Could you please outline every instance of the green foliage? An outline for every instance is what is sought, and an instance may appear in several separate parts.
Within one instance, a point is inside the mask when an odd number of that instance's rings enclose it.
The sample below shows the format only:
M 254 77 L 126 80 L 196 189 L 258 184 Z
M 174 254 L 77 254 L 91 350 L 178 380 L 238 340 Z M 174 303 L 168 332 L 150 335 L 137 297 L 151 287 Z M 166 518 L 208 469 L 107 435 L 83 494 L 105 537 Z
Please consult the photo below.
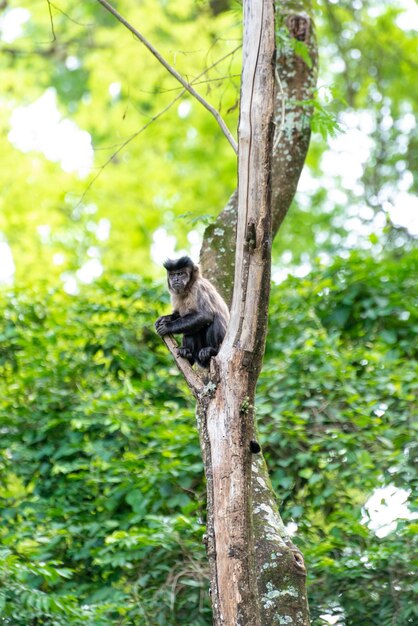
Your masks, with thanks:
M 16 266 L 16 290 L 3 296 L 0 308 L 0 624 L 7 626 L 203 625 L 211 623 L 202 535 L 204 528 L 205 491 L 192 405 L 181 379 L 151 327 L 166 297 L 158 287 L 142 280 L 111 278 L 125 272 L 155 273 L 148 254 L 157 227 L 176 236 L 178 247 L 187 246 L 190 227 L 200 229 L 223 207 L 236 182 L 236 158 L 212 119 L 196 102 L 184 98 L 151 123 L 178 95 L 178 86 L 134 39 L 96 2 L 10 0 L 3 14 L 20 7 L 31 12 L 18 38 L 2 45 L 0 81 L 3 105 L 0 114 L 0 242 L 8 240 Z M 318 2 L 316 20 L 320 52 L 321 82 L 334 96 L 329 102 L 312 99 L 314 135 L 307 163 L 313 186 L 299 194 L 274 246 L 276 260 L 286 251 L 292 265 L 353 248 L 348 218 L 359 218 L 367 233 L 360 243 L 371 256 L 353 254 L 300 280 L 292 279 L 273 289 L 270 333 L 257 404 L 261 439 L 285 520 L 298 524 L 297 539 L 308 560 L 313 626 L 327 624 L 321 615 L 332 614 L 343 626 L 407 626 L 417 621 L 413 592 L 411 554 L 416 522 L 399 520 L 396 531 L 379 540 L 366 524 L 365 501 L 378 486 L 414 487 L 416 476 L 417 350 L 417 254 L 398 254 L 414 247 L 410 233 L 390 222 L 385 194 L 416 190 L 417 140 L 411 114 L 418 107 L 416 84 L 416 32 L 398 26 L 399 8 L 395 2 Z M 239 87 L 240 12 L 232 9 L 209 17 L 208 4 L 189 0 L 176 3 L 122 0 L 117 6 L 221 112 L 232 129 L 236 128 Z M 17 107 L 32 104 L 50 88 L 55 90 L 60 116 L 90 133 L 96 154 L 90 178 L 80 178 L 36 150 L 25 152 L 10 143 L 11 116 Z M 370 151 L 354 188 L 344 183 L 345 170 L 329 176 L 323 167 L 328 148 L 324 139 L 345 126 L 346 115 L 367 122 Z M 54 287 L 92 258 L 100 258 L 107 280 L 72 299 Z M 307 48 L 279 28 L 278 46 L 289 46 L 309 66 Z M 104 218 L 110 225 L 110 239 L 99 237 L 99 225 Z M 385 228 L 374 230 L 374 219 L 384 216 Z M 224 60 L 202 77 L 200 73 L 225 56 Z
M 84 624 L 99 626 L 143 624 L 149 626 L 211 623 L 206 564 L 203 546 L 205 490 L 192 404 L 180 376 L 151 326 L 167 298 L 154 284 L 127 278 L 102 283 L 73 298 L 56 291 L 4 294 L 1 306 L 0 381 L 1 464 L 0 527 L 0 623 L 12 626 L 76 626 Z M 379 540 L 364 522 L 364 504 L 375 488 L 390 484 L 403 488 L 413 485 L 416 435 L 412 432 L 417 393 L 418 355 L 414 338 L 418 329 L 417 293 L 418 254 L 381 262 L 354 255 L 302 280 L 292 279 L 273 289 L 269 337 L 264 370 L 258 386 L 257 409 L 261 441 L 285 521 L 298 524 L 297 539 L 308 561 L 313 624 L 322 625 L 321 614 L 344 615 L 343 625 L 405 626 L 414 623 L 411 561 L 414 522 L 400 519 L 397 530 Z
M 397 198 L 400 188 L 415 196 L 417 191 L 417 135 L 414 114 L 418 106 L 418 93 L 415 87 L 417 34 L 414 22 L 399 24 L 399 17 L 404 14 L 399 3 L 370 0 L 331 2 L 327 0 L 316 0 L 315 25 L 319 51 L 319 93 L 322 98 L 323 90 L 330 90 L 333 97 L 328 103 L 316 98 L 311 104 L 314 108 L 312 126 L 316 132 L 312 137 L 307 160 L 298 193 L 274 247 L 275 258 L 280 260 L 280 265 L 313 262 L 319 254 L 334 256 L 344 248 L 363 247 L 379 254 L 383 248 L 401 250 L 413 248 L 417 240 L 396 219 L 403 209 L 403 201 Z M 347 173 L 358 170 L 355 183 L 347 180 Z M 333 138 L 333 118 L 339 125 L 336 143 Z M 357 158 L 356 149 L 361 144 L 366 152 Z M 395 208 L 390 211 L 389 197 Z
M 3 552 L 1 575 L 3 591 L 3 623 L 26 626 L 33 623 L 101 625 L 143 623 L 161 624 L 180 623 L 189 618 L 199 625 L 207 613 L 206 578 L 201 541 L 203 508 L 202 468 L 192 408 L 183 396 L 178 373 L 171 364 L 151 326 L 160 311 L 154 303 L 162 300 L 160 291 L 132 280 L 109 285 L 105 283 L 76 300 L 53 291 L 42 297 L 16 294 L 3 301 L 2 319 L 0 418 L 2 426 L 2 519 L 7 521 L 0 532 Z
M 274 485 L 282 498 L 284 519 L 298 525 L 297 539 L 307 559 L 310 576 L 313 625 L 320 626 L 322 613 L 341 617 L 338 623 L 350 626 L 359 624 L 404 626 L 415 623 L 412 553 L 415 523 L 405 520 L 399 522 L 397 531 L 380 540 L 364 524 L 364 504 L 375 488 L 391 484 L 406 490 L 416 485 L 418 369 L 416 334 L 418 330 L 418 254 L 413 254 L 381 263 L 360 255 L 338 260 L 334 265 L 303 280 L 289 279 L 280 298 L 273 298 L 266 362 L 259 384 L 258 412 L 262 439 Z
M 330 101 L 329 99 L 325 104 L 325 105 L 320 102 L 316 93 L 316 97 L 312 99 L 301 101 L 295 101 L 296 106 L 297 105 L 303 106 L 312 111 L 311 118 L 311 126 L 313 131 L 320 133 L 323 139 L 330 137 L 336 137 L 338 133 L 342 132 L 342 129 L 335 116 L 327 107 Z

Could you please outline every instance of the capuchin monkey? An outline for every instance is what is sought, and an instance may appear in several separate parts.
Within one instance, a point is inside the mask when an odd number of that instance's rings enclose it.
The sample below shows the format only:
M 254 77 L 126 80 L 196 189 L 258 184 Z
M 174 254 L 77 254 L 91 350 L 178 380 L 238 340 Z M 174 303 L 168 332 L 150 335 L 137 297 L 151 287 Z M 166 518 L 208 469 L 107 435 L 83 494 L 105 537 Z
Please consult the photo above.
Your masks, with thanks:
M 211 357 L 216 356 L 224 338 L 229 318 L 229 313 L 227 305 L 211 283 L 200 275 L 200 270 L 187 255 L 177 260 L 167 260 L 164 264 L 167 274 L 168 287 L 171 297 L 173 308 L 173 313 L 156 319 L 155 327 L 160 336 L 171 334 L 183 334 L 182 346 L 177 350 L 180 356 L 187 359 L 192 366 L 196 362 L 203 367 L 209 367 Z M 257 441 L 252 440 L 249 445 L 250 451 L 255 454 L 260 453 L 261 447 Z
M 155 328 L 160 336 L 171 334 L 183 334 L 182 346 L 177 350 L 180 356 L 187 359 L 192 366 L 195 362 L 205 368 L 209 367 L 211 357 L 216 356 L 224 338 L 229 318 L 229 313 L 227 305 L 211 283 L 201 276 L 199 268 L 188 256 L 184 256 L 177 260 L 167 260 L 164 264 L 167 274 L 168 288 L 171 295 L 173 310 L 171 315 L 162 316 L 155 322 Z

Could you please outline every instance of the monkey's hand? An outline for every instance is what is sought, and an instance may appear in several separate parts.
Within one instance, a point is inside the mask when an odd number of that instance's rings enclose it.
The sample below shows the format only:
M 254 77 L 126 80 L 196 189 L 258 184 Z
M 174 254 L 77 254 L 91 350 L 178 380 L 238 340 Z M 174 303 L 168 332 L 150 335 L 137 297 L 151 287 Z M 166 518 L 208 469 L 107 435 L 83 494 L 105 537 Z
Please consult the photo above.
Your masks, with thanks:
M 155 327 L 157 332 L 160 336 L 164 336 L 171 333 L 171 324 L 172 318 L 171 314 L 166 316 L 160 316 L 155 323 Z

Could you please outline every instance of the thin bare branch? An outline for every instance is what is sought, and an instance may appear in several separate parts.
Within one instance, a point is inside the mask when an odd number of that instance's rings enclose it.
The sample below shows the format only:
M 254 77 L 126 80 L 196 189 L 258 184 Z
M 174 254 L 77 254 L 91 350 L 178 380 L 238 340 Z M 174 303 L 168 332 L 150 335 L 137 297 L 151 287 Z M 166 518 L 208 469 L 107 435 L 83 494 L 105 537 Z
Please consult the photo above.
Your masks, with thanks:
M 149 120 L 146 124 L 120 144 L 116 151 L 112 153 L 112 154 L 100 168 L 86 188 L 77 204 L 78 207 L 83 201 L 88 192 L 106 167 L 128 144 L 144 131 L 155 121 L 164 114 L 186 93 L 186 89 L 182 89 L 180 93 L 163 109 Z M 216 61 L 210 66 L 206 68 L 191 82 L 197 81 L 210 70 L 230 56 L 236 53 L 241 46 L 239 46 Z
M 132 34 L 144 44 L 147 48 L 167 70 L 171 75 L 175 77 L 190 94 L 194 97 L 213 115 L 225 136 L 237 155 L 237 144 L 227 126 L 218 111 L 203 98 L 162 56 L 154 46 L 137 30 L 106 0 L 97 0 L 100 4 L 128 29 Z
M 83 193 L 77 205 L 78 206 L 82 203 L 85 197 L 97 179 L 98 179 L 102 172 L 111 161 L 132 141 L 140 134 L 146 130 L 150 125 L 160 117 L 174 105 L 176 101 L 180 99 L 184 94 L 186 90 L 182 90 L 182 92 L 175 97 L 168 105 L 157 114 L 150 119 L 147 123 L 136 132 L 123 142 L 118 148 L 105 162 L 99 169 L 99 170 L 93 178 L 89 183 Z
M 48 1 L 49 6 L 54 8 L 56 11 L 60 13 L 73 23 L 79 26 L 86 27 L 91 27 L 95 24 L 93 22 L 87 23 L 83 23 L 79 22 L 73 18 L 59 7 L 49 0 Z
M 51 2 L 48 0 L 47 1 L 49 14 L 50 20 L 51 30 L 53 37 L 53 41 L 56 41 L 56 36 L 54 28 L 54 22 L 52 13 Z

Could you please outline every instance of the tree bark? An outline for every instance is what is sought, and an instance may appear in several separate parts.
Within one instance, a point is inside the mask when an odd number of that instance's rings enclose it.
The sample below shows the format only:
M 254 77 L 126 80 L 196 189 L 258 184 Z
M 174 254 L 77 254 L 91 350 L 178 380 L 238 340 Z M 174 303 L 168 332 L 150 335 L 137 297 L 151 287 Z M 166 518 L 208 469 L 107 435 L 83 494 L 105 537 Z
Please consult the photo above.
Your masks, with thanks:
M 258 594 L 253 527 L 252 498 L 252 455 L 249 442 L 254 439 L 254 405 L 255 387 L 262 363 L 266 337 L 271 265 L 271 204 L 270 183 L 274 90 L 274 53 L 275 49 L 273 0 L 244 0 L 243 68 L 242 73 L 239 137 L 238 184 L 238 224 L 236 245 L 235 286 L 230 322 L 219 354 L 212 362 L 207 384 L 196 382 L 195 372 L 180 359 L 176 359 L 197 399 L 198 424 L 206 473 L 208 497 L 207 535 L 214 625 L 219 626 L 261 626 L 262 622 Z M 174 354 L 172 339 L 166 338 L 165 342 Z
M 282 38 L 276 54 L 276 70 L 281 86 L 276 88 L 275 103 L 276 137 L 274 143 L 272 166 L 272 238 L 276 235 L 292 201 L 309 145 L 311 108 L 300 103 L 313 99 L 317 72 L 317 50 L 311 11 L 311 2 L 306 0 L 285 0 L 276 7 L 276 32 L 283 28 L 287 29 L 291 37 L 305 44 L 311 60 L 308 64 L 297 54 L 292 46 Z M 308 626 L 310 622 L 306 590 L 306 571 L 302 554 L 292 542 L 282 522 L 264 459 L 259 455 L 253 458 L 252 469 L 252 516 L 258 591 L 260 602 L 260 621 L 263 626 L 270 626 L 277 623 Z M 224 210 L 206 230 L 201 252 L 201 264 L 204 273 L 217 287 L 227 301 L 231 302 L 235 261 L 235 242 L 238 213 L 238 195 L 235 191 Z
M 254 554 L 251 492 L 251 461 L 250 442 L 254 437 L 253 407 L 256 381 L 261 367 L 265 343 L 270 283 L 271 223 L 270 198 L 270 171 L 274 85 L 273 68 L 274 48 L 274 13 L 272 0 L 244 0 L 244 15 L 243 61 L 239 134 L 238 187 L 238 230 L 237 234 L 235 287 L 230 322 L 221 350 L 211 369 L 212 382 L 217 386 L 206 408 L 203 428 L 210 453 L 208 455 L 212 506 L 208 518 L 208 525 L 214 547 L 211 565 L 211 582 L 215 625 L 259 626 L 261 622 Z
M 286 215 L 296 191 L 297 185 L 307 153 L 311 132 L 310 128 L 311 108 L 304 103 L 313 99 L 316 84 L 317 70 L 317 48 L 310 0 L 284 0 L 276 3 L 276 31 L 279 35 L 276 57 L 276 87 L 274 120 L 276 128 L 272 165 L 272 234 L 274 239 Z M 225 208 L 215 220 L 206 229 L 200 255 L 200 264 L 204 274 L 217 288 L 229 305 L 232 300 L 235 254 L 235 245 L 238 197 L 235 191 Z M 294 42 L 300 42 L 305 45 L 311 63 L 306 63 L 295 51 Z
M 302 555 L 291 541 L 280 517 L 263 456 L 250 453 L 250 441 L 255 438 L 254 409 L 255 387 L 261 367 L 265 343 L 269 299 L 272 238 L 283 220 L 294 194 L 309 142 L 309 110 L 293 100 L 311 99 L 315 76 L 315 48 L 311 22 L 307 14 L 292 14 L 303 2 L 283 2 L 290 14 L 281 13 L 280 25 L 284 19 L 294 39 L 306 42 L 314 60 L 312 68 L 295 54 L 289 42 L 278 51 L 276 62 L 281 69 L 280 89 L 274 98 L 274 23 L 273 0 L 245 0 L 243 66 L 240 120 L 238 189 L 216 222 L 206 233 L 201 256 L 204 272 L 229 301 L 234 284 L 230 323 L 220 353 L 212 361 L 209 375 L 203 380 L 175 351 L 175 341 L 164 338 L 197 400 L 197 420 L 206 475 L 208 500 L 207 549 L 211 575 L 212 606 L 215 626 L 271 626 L 275 624 L 310 625 L 306 591 L 306 572 Z M 278 127 L 273 158 L 271 153 L 274 124 Z M 274 121 L 274 103 L 280 114 Z M 271 171 L 274 185 L 272 210 Z

